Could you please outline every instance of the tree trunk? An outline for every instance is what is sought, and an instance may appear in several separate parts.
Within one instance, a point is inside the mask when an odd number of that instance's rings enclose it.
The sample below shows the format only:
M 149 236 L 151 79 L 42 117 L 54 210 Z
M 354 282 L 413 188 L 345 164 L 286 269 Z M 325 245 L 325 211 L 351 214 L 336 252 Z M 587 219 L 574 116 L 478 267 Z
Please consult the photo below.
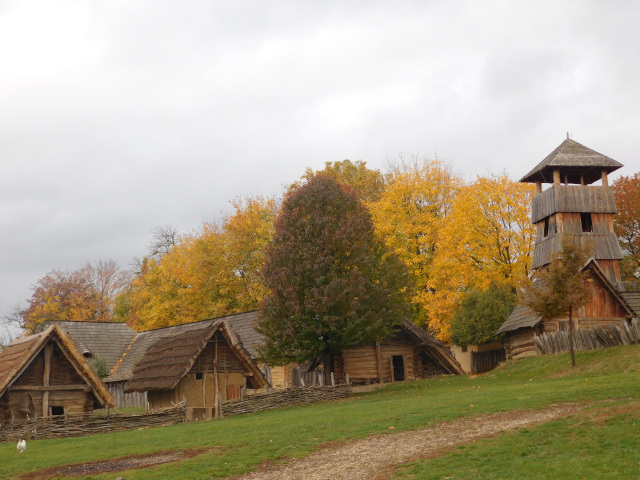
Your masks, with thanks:
M 330 385 L 331 379 L 331 371 L 332 373 L 334 369 L 333 360 L 333 354 L 329 353 L 328 353 L 324 355 L 324 377 L 325 381 L 324 384 L 326 385 Z
M 573 367 L 575 367 L 576 363 L 575 363 L 574 340 L 574 327 L 572 317 L 572 306 L 570 306 L 569 309 L 569 343 L 572 366 Z

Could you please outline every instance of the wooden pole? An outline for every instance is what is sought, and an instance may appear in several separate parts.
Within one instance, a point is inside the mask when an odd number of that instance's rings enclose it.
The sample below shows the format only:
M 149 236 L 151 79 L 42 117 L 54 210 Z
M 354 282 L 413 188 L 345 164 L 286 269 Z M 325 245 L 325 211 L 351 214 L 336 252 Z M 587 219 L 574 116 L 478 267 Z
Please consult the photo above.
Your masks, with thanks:
M 53 350 L 53 343 L 49 342 L 45 347 L 44 352 L 44 364 L 43 385 L 46 387 L 50 386 L 50 381 L 51 361 Z M 42 413 L 43 417 L 48 416 L 49 412 L 49 391 L 48 389 L 44 391 L 43 398 Z
M 569 309 L 569 343 L 572 366 L 573 367 L 575 367 L 576 363 L 575 363 L 574 340 L 574 327 L 572 317 L 572 306 L 570 306 Z
M 382 364 L 381 355 L 381 347 L 380 342 L 376 342 L 375 344 L 376 358 L 377 368 L 379 383 L 383 384 Z
M 215 342 L 214 365 L 214 417 L 218 419 L 219 413 L 219 398 L 218 371 L 217 367 L 218 359 L 218 331 L 215 334 Z
M 207 370 L 205 367 L 203 374 L 202 394 L 202 398 L 203 406 L 204 407 L 206 408 L 206 382 Z

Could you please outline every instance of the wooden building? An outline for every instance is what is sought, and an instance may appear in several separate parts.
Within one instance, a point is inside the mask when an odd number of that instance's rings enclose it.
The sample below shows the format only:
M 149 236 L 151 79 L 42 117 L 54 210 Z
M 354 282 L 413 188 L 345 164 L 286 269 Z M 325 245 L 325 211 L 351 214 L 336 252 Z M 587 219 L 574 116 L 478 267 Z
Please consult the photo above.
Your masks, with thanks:
M 574 242 L 591 246 L 592 258 L 584 268 L 591 274 L 592 300 L 573 315 L 574 328 L 585 328 L 623 322 L 632 318 L 634 311 L 618 288 L 620 277 L 619 261 L 624 257 L 613 229 L 613 216 L 616 212 L 614 192 L 608 183 L 608 174 L 620 168 L 621 164 L 568 138 L 520 181 L 535 183 L 536 193 L 532 202 L 532 220 L 537 230 L 532 263 L 532 270 L 544 268 L 549 264 L 554 253 L 560 250 L 562 237 L 571 237 Z M 542 318 L 523 305 L 519 305 L 496 333 L 505 333 L 505 346 L 508 358 L 520 358 L 537 355 L 534 339 L 534 335 L 568 329 L 568 318 Z M 551 183 L 550 187 L 543 191 L 542 183 Z M 599 180 L 600 185 L 592 185 Z
M 406 319 L 397 329 L 395 334 L 371 345 L 352 348 L 342 352 L 334 358 L 334 368 L 339 379 L 345 378 L 348 373 L 350 380 L 354 384 L 377 383 L 386 383 L 424 378 L 440 374 L 465 374 L 462 368 L 450 351 L 439 341 Z
M 79 352 L 91 362 L 103 360 L 107 369 L 110 373 L 120 361 L 124 352 L 127 350 L 138 333 L 124 323 L 112 322 L 83 322 L 59 321 L 55 323 L 73 339 Z M 109 375 L 102 380 L 113 397 L 116 407 L 133 407 L 146 405 L 146 394 L 138 392 L 124 394 L 124 385 L 126 380 L 119 380 L 113 381 Z
M 194 408 L 209 408 L 216 412 L 220 402 L 239 397 L 244 390 L 262 388 L 269 385 L 248 352 L 244 349 L 238 336 L 223 319 L 212 322 L 200 322 L 196 328 L 184 329 L 167 333 L 147 348 L 142 358 L 135 364 L 132 377 L 126 382 L 125 392 L 147 392 L 147 399 L 150 410 L 168 407 L 182 401 L 186 398 L 188 406 Z
M 94 409 L 113 405 L 112 398 L 102 381 L 94 372 L 69 336 L 59 326 L 53 325 L 44 331 L 33 335 L 17 339 L 0 353 L 0 425 L 18 423 L 32 417 L 42 417 L 62 415 L 82 415 L 91 413 Z

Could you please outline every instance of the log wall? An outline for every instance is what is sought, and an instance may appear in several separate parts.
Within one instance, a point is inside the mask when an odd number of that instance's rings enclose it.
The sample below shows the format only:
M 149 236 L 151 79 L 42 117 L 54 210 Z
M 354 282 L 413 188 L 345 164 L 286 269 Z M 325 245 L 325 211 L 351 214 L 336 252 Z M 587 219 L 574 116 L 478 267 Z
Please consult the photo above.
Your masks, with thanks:
M 420 350 L 405 332 L 401 331 L 394 336 L 389 337 L 380 342 L 380 359 L 375 345 L 354 348 L 343 351 L 336 359 L 334 367 L 340 379 L 344 379 L 347 373 L 350 377 L 350 381 L 355 384 L 380 383 L 378 364 L 380 360 L 380 369 L 382 373 L 382 383 L 391 383 L 394 379 L 392 373 L 392 356 L 403 356 L 404 372 L 404 380 L 413 380 L 422 375 L 425 362 Z
M 535 333 L 533 328 L 527 329 L 520 329 L 513 332 L 507 332 L 505 335 L 505 343 L 506 359 L 516 359 L 525 358 L 538 355 L 534 339 L 534 335 Z

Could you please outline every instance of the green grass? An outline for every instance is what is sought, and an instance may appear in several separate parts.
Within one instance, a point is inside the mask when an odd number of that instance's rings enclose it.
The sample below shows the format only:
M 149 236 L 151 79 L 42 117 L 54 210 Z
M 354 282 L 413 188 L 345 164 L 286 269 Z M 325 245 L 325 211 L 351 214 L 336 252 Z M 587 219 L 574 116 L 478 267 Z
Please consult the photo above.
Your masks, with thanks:
M 595 417 L 609 411 L 605 420 L 590 420 L 582 415 L 527 430 L 522 430 L 465 446 L 440 458 L 415 464 L 397 471 L 398 478 L 501 478 L 522 477 L 524 465 L 535 464 L 540 472 L 526 478 L 586 478 L 586 471 L 595 468 L 589 478 L 639 478 L 636 432 L 636 413 L 624 409 L 640 400 L 640 347 L 633 346 L 578 353 L 576 369 L 571 369 L 568 355 L 539 357 L 508 364 L 488 374 L 473 378 L 450 376 L 430 380 L 394 384 L 374 392 L 339 401 L 288 408 L 219 420 L 69 439 L 29 441 L 25 454 L 18 454 L 14 444 L 0 444 L 0 479 L 49 467 L 174 449 L 209 448 L 204 454 L 176 463 L 119 473 L 127 479 L 187 478 L 201 479 L 240 475 L 264 461 L 280 461 L 288 457 L 305 456 L 325 443 L 377 434 L 388 434 L 391 425 L 396 431 L 414 429 L 453 419 L 515 409 L 542 408 L 552 403 L 577 402 L 598 405 L 587 411 Z M 115 478 L 114 473 L 101 476 L 76 478 Z M 618 399 L 614 404 L 603 400 Z

